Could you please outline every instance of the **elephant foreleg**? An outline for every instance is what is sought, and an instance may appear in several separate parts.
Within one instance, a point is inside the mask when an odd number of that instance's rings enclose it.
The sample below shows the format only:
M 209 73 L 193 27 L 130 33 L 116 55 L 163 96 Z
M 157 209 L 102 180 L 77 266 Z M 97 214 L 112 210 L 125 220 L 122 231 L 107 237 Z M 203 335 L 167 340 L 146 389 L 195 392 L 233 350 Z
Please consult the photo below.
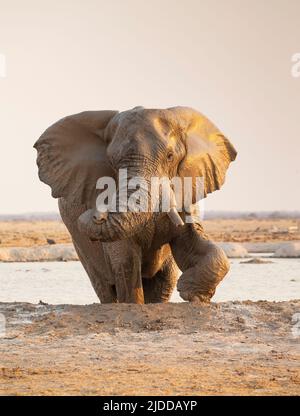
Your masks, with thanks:
M 144 304 L 144 296 L 141 273 L 141 256 L 140 249 L 133 241 L 123 240 L 103 244 L 104 251 L 110 271 L 110 276 L 112 276 L 112 282 L 114 285 L 117 298 L 117 301 L 121 303 L 135 303 Z
M 200 224 L 194 223 L 183 226 L 178 235 L 170 242 L 173 255 L 178 266 L 183 272 L 178 281 L 177 288 L 182 298 L 188 301 L 194 301 L 209 302 L 211 298 L 214 294 L 217 286 L 225 276 L 229 270 L 229 262 L 223 250 L 209 240 L 204 233 Z
M 86 206 L 71 204 L 66 200 L 62 198 L 59 201 L 59 207 L 62 218 L 72 237 L 73 243 L 79 258 L 89 277 L 93 287 L 101 303 L 111 303 L 116 302 L 116 295 L 108 280 L 108 271 L 106 261 L 104 255 L 102 242 L 97 241 L 93 242 L 85 235 L 80 232 L 77 225 L 77 219 L 80 214 L 86 210 Z
M 168 302 L 171 296 L 176 285 L 177 278 L 178 274 L 178 269 L 172 255 L 170 255 L 165 261 L 161 269 L 151 278 L 143 278 L 143 285 L 144 291 L 145 303 L 163 303 Z

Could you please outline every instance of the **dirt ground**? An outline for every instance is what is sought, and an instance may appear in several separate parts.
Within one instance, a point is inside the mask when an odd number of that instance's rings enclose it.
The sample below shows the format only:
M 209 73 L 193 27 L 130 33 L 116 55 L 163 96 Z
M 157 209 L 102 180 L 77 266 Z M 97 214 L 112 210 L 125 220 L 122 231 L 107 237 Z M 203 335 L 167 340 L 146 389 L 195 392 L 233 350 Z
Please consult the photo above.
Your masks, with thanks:
M 207 220 L 203 222 L 205 230 L 214 241 L 250 242 L 272 242 L 283 241 L 300 240 L 300 220 L 288 219 L 225 219 L 215 220 Z M 59 221 L 0 221 L 0 247 L 26 247 L 47 244 L 47 239 L 51 239 L 58 243 L 71 243 L 70 236 L 64 224 Z M 292 233 L 283 232 L 289 227 L 299 225 L 299 231 Z M 277 227 L 279 232 L 271 232 L 272 228 Z
M 53 305 L 35 305 L 20 303 L 0 303 L 0 311 L 6 318 L 6 332 L 0 340 L 0 394 L 17 395 L 180 395 L 300 395 L 300 332 L 298 337 L 294 314 L 300 312 L 300 300 L 285 302 L 227 302 L 207 306 L 185 303 L 172 304 L 128 305 L 123 304 L 107 305 L 94 304 L 86 306 Z

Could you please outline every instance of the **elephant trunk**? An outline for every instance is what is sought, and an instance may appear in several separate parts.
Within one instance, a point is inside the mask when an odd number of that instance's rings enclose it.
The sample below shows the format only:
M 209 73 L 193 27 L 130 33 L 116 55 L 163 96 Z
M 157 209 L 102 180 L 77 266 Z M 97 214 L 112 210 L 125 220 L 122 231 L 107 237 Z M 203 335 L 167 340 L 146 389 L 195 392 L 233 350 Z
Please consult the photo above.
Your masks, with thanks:
M 105 242 L 120 240 L 127 238 L 142 231 L 144 226 L 151 216 L 151 209 L 146 209 L 144 210 L 140 209 L 134 194 L 137 190 L 127 190 L 127 182 L 126 184 L 118 188 L 115 198 L 116 212 L 108 207 L 104 211 L 102 206 L 99 211 L 97 208 L 88 210 L 81 215 L 78 220 L 78 225 L 80 230 L 88 235 L 93 240 L 99 240 Z M 150 201 L 150 187 L 139 187 L 139 201 Z M 126 200 L 122 199 L 120 196 L 125 189 L 127 195 Z M 144 183 L 148 183 L 146 179 Z
M 78 222 L 80 230 L 84 232 L 93 240 L 99 240 L 105 242 L 114 241 L 128 238 L 143 231 L 145 225 L 150 219 L 152 215 L 151 205 L 152 201 L 150 179 L 144 179 L 144 186 L 139 184 L 138 195 L 136 189 L 130 190 L 127 189 L 127 183 L 120 186 L 116 195 L 115 194 L 117 211 L 113 213 L 109 206 L 104 210 L 102 206 L 100 210 L 95 209 L 86 211 L 79 217 Z M 177 227 L 184 224 L 177 210 L 174 192 L 170 186 L 170 208 L 167 213 L 173 224 Z M 127 197 L 126 201 L 121 200 L 120 196 L 125 189 Z M 137 196 L 139 204 L 137 204 Z

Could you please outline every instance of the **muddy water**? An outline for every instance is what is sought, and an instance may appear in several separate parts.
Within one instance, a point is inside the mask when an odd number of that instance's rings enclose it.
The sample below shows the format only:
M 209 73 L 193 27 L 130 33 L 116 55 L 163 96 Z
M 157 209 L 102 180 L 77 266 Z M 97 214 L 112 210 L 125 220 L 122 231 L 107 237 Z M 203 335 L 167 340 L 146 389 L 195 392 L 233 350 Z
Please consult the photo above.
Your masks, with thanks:
M 0 302 L 11 302 L 15 301 L 37 303 L 41 300 L 53 304 L 87 304 L 99 301 L 80 262 L 38 262 L 36 263 L 0 263 Z M 273 263 L 253 264 L 242 264 L 243 259 L 230 259 L 231 267 L 230 272 L 218 288 L 213 300 L 218 302 L 232 300 L 266 300 L 273 301 L 288 300 L 300 298 L 300 259 L 269 259 Z M 174 303 L 182 301 L 176 290 L 171 298 Z

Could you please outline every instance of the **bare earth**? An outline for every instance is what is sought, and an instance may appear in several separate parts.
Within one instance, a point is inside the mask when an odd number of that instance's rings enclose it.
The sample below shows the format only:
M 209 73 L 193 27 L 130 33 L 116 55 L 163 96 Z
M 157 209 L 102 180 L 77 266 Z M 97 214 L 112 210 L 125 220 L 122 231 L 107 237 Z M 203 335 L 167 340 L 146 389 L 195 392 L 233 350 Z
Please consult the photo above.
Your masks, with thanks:
M 131 305 L 121 304 L 109 305 L 67 306 L 35 305 L 20 303 L 0 303 L 0 310 L 7 318 L 7 330 L 4 338 L 0 338 L 0 394 L 16 395 L 148 395 L 182 395 L 300 395 L 300 372 L 299 365 L 300 353 L 299 338 L 292 334 L 293 325 L 292 316 L 300 310 L 300 300 L 287 302 L 228 302 L 207 306 L 185 303 L 171 304 Z
M 212 239 L 214 241 L 253 242 L 272 242 L 283 241 L 300 240 L 300 221 L 292 219 L 223 219 L 219 220 L 207 220 L 203 222 L 206 231 Z M 26 247 L 47 244 L 47 239 L 53 239 L 57 243 L 70 243 L 71 239 L 64 224 L 59 221 L 0 221 L 0 247 Z M 299 225 L 299 231 L 294 233 L 272 233 L 271 230 L 274 225 L 279 229 L 283 230 L 295 225 Z

